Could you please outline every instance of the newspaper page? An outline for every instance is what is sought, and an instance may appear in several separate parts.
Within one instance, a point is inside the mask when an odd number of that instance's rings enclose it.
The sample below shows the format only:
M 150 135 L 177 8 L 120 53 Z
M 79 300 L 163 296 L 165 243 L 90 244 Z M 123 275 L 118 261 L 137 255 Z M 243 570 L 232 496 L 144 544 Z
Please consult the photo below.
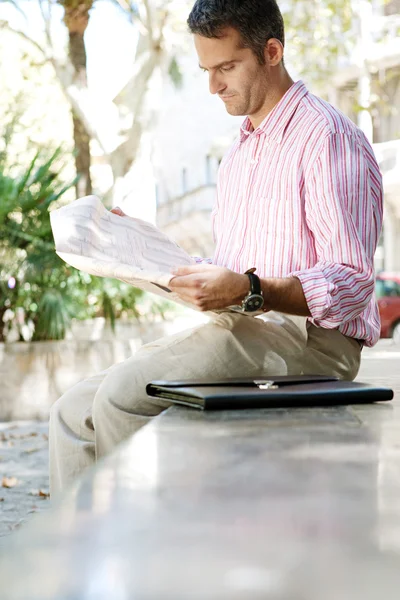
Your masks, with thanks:
M 178 266 L 195 264 L 197 262 L 165 234 L 152 224 L 137 218 L 116 215 L 107 210 L 97 196 L 87 196 L 50 213 L 50 219 L 57 253 L 67 264 L 95 276 L 115 278 L 139 288 L 197 310 L 195 305 L 183 301 L 169 289 L 168 285 L 172 278 L 171 269 Z
M 198 306 L 184 301 L 168 287 L 173 276 L 170 271 L 175 267 L 196 264 L 197 261 L 181 248 L 165 234 L 152 224 L 137 218 L 116 215 L 106 209 L 99 198 L 95 196 L 87 196 L 50 213 L 50 219 L 57 254 L 68 264 L 80 270 L 96 276 L 115 278 L 147 292 L 153 293 L 166 299 L 195 310 L 199 310 Z M 209 317 L 214 317 L 222 312 L 229 311 L 239 312 L 252 317 L 263 315 L 263 311 L 243 312 L 241 306 L 230 306 L 224 309 L 205 312 Z

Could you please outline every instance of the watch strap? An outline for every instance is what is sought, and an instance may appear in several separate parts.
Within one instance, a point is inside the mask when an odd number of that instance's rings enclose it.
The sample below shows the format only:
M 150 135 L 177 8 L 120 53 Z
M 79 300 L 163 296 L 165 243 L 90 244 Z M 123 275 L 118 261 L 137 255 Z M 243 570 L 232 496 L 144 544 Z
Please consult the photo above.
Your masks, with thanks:
M 258 276 L 251 272 L 247 272 L 246 274 L 250 280 L 251 294 L 254 294 L 261 295 L 261 284 L 260 280 Z

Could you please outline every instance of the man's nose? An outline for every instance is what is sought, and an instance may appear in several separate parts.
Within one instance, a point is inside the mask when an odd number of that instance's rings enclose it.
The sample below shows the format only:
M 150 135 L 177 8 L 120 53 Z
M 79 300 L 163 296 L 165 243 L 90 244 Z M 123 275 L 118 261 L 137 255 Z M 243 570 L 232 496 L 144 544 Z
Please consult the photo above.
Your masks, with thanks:
M 226 90 L 226 86 L 220 78 L 219 79 L 218 73 L 210 73 L 209 78 L 209 85 L 210 93 L 212 94 L 216 94 L 222 92 L 225 88 Z

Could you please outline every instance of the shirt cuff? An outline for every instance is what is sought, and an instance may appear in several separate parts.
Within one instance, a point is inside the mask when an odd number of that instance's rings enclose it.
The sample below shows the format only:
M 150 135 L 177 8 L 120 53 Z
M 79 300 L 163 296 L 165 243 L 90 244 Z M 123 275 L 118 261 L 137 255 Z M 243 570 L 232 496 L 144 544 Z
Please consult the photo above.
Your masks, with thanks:
M 306 300 L 309 309 L 313 320 L 317 323 L 323 321 L 328 316 L 333 304 L 333 299 L 332 295 L 336 288 L 334 284 L 328 281 L 321 270 L 317 268 L 312 268 L 305 271 L 299 271 L 293 272 L 288 276 L 298 278 L 301 283 Z

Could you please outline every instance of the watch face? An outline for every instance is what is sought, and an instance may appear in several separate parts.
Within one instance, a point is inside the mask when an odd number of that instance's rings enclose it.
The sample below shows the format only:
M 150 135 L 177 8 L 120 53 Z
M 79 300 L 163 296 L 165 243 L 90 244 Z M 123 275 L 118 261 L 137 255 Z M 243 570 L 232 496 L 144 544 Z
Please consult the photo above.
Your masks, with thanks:
M 244 310 L 249 312 L 253 312 L 258 310 L 262 308 L 264 304 L 264 300 L 263 296 L 257 294 L 253 294 L 246 299 L 244 305 Z

